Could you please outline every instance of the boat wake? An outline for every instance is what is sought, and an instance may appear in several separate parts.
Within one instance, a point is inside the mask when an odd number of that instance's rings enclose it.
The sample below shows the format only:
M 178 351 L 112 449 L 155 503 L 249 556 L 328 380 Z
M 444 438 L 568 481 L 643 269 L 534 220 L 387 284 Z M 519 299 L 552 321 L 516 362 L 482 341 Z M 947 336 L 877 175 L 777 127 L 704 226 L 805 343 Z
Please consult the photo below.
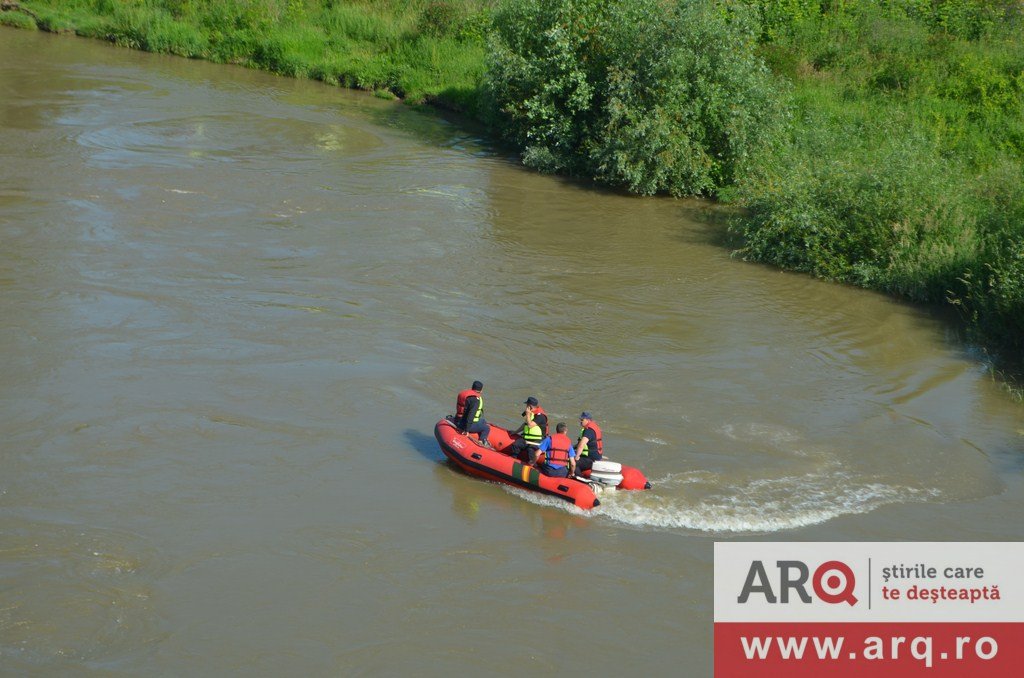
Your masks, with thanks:
M 604 494 L 598 513 L 615 521 L 634 526 L 687 529 L 706 532 L 757 533 L 775 532 L 822 523 L 842 515 L 866 513 L 887 504 L 929 501 L 939 496 L 938 490 L 915 488 L 861 480 L 839 471 L 753 480 L 731 485 L 713 473 L 699 472 L 672 475 L 652 482 L 655 490 L 651 492 L 617 492 Z
M 574 514 L 598 519 L 605 518 L 630 526 L 690 530 L 712 533 L 769 533 L 819 524 L 843 515 L 866 513 L 886 504 L 932 501 L 941 494 L 938 490 L 917 488 L 859 480 L 842 471 L 822 472 L 730 483 L 714 473 L 698 471 L 671 475 L 651 481 L 654 489 L 645 492 L 605 491 L 598 495 L 602 505 L 586 512 L 559 499 L 505 486 L 507 490 L 535 504 L 559 508 Z

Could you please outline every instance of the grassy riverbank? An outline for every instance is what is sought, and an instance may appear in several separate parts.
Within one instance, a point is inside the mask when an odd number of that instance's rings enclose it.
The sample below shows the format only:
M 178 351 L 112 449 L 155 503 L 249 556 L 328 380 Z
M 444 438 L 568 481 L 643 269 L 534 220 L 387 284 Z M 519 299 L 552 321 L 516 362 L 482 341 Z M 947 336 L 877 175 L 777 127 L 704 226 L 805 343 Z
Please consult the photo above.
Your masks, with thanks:
M 794 0 L 787 3 L 755 2 L 763 16 L 760 50 L 777 73 L 794 83 L 794 122 L 789 143 L 774 150 L 735 186 L 734 197 L 749 210 L 734 226 L 746 240 L 745 255 L 774 264 L 897 294 L 918 301 L 955 306 L 984 343 L 1016 362 L 1024 350 L 1024 48 L 1024 4 L 975 0 L 904 0 L 840 3 L 823 13 L 816 3 Z
M 125 47 L 251 67 L 289 76 L 316 79 L 330 84 L 375 91 L 382 96 L 397 96 L 415 101 L 436 97 L 440 103 L 475 113 L 477 87 L 485 66 L 485 33 L 490 22 L 486 3 L 469 0 L 371 0 L 351 2 L 316 0 L 30 0 L 18 4 L 30 12 L 7 12 L 0 15 L 4 23 L 107 40 Z
M 709 195 L 744 208 L 731 227 L 744 240 L 741 256 L 938 305 L 953 305 L 984 344 L 1012 360 L 1024 353 L 1024 49 L 1024 6 L 1015 0 L 727 0 L 673 3 L 660 0 L 356 0 L 27 0 L 20 4 L 33 14 L 6 12 L 0 18 L 6 23 L 102 38 L 125 46 L 247 66 L 456 108 L 484 121 L 519 149 L 530 166 L 596 180 L 634 192 Z

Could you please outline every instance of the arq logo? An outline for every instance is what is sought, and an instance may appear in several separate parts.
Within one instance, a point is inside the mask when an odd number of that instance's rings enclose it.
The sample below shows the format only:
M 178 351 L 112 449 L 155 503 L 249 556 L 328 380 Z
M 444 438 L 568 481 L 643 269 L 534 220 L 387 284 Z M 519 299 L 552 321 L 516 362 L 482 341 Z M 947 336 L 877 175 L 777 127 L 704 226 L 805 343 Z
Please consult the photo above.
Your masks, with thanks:
M 750 565 L 742 591 L 736 602 L 744 605 L 752 594 L 763 594 L 767 603 L 774 604 L 780 602 L 785 604 L 790 602 L 790 592 L 795 591 L 800 600 L 807 604 L 812 603 L 812 598 L 807 591 L 806 584 L 809 578 L 815 595 L 823 602 L 833 604 L 845 602 L 851 606 L 855 605 L 858 601 L 854 594 L 856 582 L 853 570 L 845 563 L 835 560 L 824 562 L 815 569 L 812 577 L 806 562 L 795 560 L 781 560 L 775 562 L 779 572 L 779 596 L 777 597 L 762 560 L 753 560 Z

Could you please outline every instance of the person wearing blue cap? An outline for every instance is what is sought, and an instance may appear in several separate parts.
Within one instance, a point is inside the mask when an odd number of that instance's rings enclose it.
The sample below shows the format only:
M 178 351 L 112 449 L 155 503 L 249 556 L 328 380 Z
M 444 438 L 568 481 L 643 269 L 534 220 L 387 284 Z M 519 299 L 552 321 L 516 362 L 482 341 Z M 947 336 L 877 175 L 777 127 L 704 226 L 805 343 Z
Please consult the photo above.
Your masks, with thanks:
M 580 434 L 576 446 L 576 451 L 578 458 L 576 466 L 578 473 L 590 469 L 594 461 L 600 461 L 603 457 L 603 445 L 601 429 L 588 411 L 583 411 L 580 416 Z

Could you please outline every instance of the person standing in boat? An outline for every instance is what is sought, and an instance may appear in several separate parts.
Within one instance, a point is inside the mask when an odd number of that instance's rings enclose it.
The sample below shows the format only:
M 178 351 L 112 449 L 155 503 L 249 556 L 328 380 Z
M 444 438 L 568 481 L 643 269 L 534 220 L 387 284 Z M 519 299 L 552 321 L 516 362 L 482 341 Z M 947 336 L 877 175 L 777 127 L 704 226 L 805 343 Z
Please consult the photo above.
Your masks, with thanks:
M 547 435 L 548 423 L 548 417 L 535 397 L 531 396 L 524 402 L 526 409 L 522 414 L 524 423 L 511 433 L 521 436 L 512 443 L 511 450 L 514 455 L 520 458 L 523 463 L 532 463 L 535 452 L 542 441 Z
M 603 460 L 603 445 L 601 429 L 588 411 L 584 411 L 580 416 L 581 431 L 575 449 L 578 459 L 576 466 L 579 472 L 589 470 L 592 466 L 593 462 Z
M 539 471 L 545 475 L 556 477 L 566 477 L 575 473 L 576 453 L 570 438 L 565 434 L 567 427 L 564 422 L 559 422 L 556 427 L 556 432 L 544 438 L 540 445 L 535 458 L 535 464 Z
M 455 425 L 459 432 L 465 435 L 472 433 L 478 434 L 481 444 L 488 446 L 489 426 L 483 417 L 483 400 L 482 395 L 483 383 L 477 380 L 473 382 L 471 388 L 458 393 L 455 421 Z

